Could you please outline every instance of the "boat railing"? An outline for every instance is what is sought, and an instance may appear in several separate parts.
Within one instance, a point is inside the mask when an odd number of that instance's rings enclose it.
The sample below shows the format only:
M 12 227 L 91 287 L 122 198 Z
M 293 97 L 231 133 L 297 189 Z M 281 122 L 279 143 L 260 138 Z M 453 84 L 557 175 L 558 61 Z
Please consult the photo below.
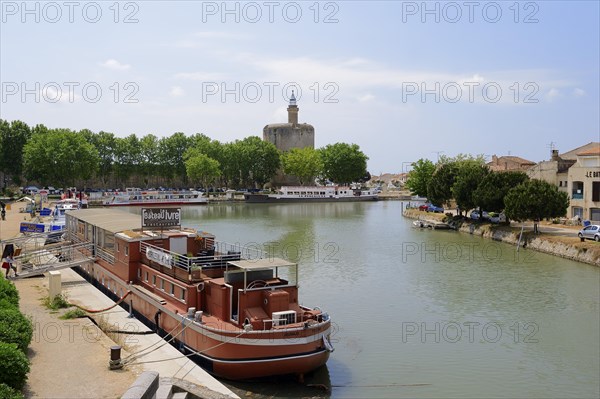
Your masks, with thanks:
M 149 266 L 163 273 L 187 282 L 197 278 L 192 278 L 191 273 L 198 276 L 201 274 L 203 269 L 224 269 L 227 262 L 241 260 L 251 260 L 262 259 L 266 257 L 266 252 L 259 249 L 236 244 L 214 241 L 214 247 L 208 250 L 202 251 L 198 254 L 189 254 L 185 255 L 174 252 L 146 242 L 140 242 L 140 253 Z
M 114 264 L 115 260 L 114 254 L 103 249 L 98 247 L 96 250 L 96 256 L 101 259 L 109 263 L 110 264 Z

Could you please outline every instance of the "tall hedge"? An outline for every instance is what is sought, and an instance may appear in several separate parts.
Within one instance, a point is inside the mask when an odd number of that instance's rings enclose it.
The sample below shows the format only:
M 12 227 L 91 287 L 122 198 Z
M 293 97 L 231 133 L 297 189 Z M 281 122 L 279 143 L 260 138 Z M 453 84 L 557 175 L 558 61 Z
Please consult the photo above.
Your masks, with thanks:
M 20 392 L 4 383 L 0 383 L 0 399 L 24 399 L 24 395 Z
M 21 390 L 24 386 L 27 380 L 27 374 L 30 369 L 29 361 L 26 355 L 20 350 L 16 344 L 0 342 L 0 357 L 2 364 L 0 368 L 0 384 L 4 383 L 9 386 L 18 390 Z
M 31 341 L 33 329 L 31 321 L 18 310 L 9 308 L 0 309 L 0 341 L 7 343 L 15 343 L 25 354 Z
M 18 308 L 19 298 L 19 294 L 15 286 L 10 282 L 3 277 L 5 276 L 0 276 L 0 304 L 4 304 L 7 302 L 11 304 L 16 308 Z M 5 300 L 6 302 L 2 301 Z

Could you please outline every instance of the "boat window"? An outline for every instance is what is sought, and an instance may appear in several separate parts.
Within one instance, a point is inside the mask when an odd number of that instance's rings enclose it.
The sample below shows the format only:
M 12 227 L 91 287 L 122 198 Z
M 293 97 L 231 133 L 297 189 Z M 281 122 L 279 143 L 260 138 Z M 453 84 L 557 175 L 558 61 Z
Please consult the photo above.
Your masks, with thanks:
M 116 252 L 120 252 L 119 243 L 117 243 L 116 246 Z
M 165 289 L 165 280 L 163 279 L 161 279 L 161 285 L 160 289 L 164 291 Z
M 127 245 L 126 244 L 124 248 L 125 252 L 125 256 L 128 256 L 129 254 L 129 246 Z
M 157 276 L 155 275 L 153 275 L 153 285 L 156 286 L 157 278 Z
M 185 300 L 186 291 L 187 290 L 182 288 L 180 292 L 180 298 L 181 300 Z
M 137 274 L 138 279 L 142 280 L 141 279 L 141 269 L 138 269 Z
M 175 289 L 175 285 L 171 283 L 170 292 L 170 294 L 174 296 Z
M 148 282 L 149 275 L 148 271 L 145 271 L 145 282 Z

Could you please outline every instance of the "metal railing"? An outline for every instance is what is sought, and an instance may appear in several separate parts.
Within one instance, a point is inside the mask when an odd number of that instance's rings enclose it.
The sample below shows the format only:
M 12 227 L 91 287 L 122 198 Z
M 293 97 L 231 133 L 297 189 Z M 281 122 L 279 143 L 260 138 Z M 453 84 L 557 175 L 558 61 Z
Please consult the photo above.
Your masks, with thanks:
M 93 243 L 79 243 L 77 244 L 54 246 L 23 253 L 14 258 L 14 262 L 20 274 L 27 275 L 39 274 L 54 269 L 69 267 L 88 261 L 93 261 Z
M 228 261 L 243 260 L 251 260 L 262 259 L 266 257 L 266 253 L 259 249 L 243 246 L 239 244 L 232 244 L 224 242 L 215 241 L 214 245 L 214 249 L 206 251 L 202 254 L 195 256 L 190 256 L 179 254 L 157 246 L 145 242 L 141 242 L 140 247 L 140 251 L 147 259 L 167 268 L 177 268 L 189 272 L 192 267 L 196 268 L 211 267 L 223 267 Z

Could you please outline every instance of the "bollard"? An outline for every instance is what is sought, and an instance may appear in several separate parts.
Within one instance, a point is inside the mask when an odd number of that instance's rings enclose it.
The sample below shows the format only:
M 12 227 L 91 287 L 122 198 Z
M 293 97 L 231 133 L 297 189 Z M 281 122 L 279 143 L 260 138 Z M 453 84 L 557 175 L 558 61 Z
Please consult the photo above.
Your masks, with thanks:
M 61 281 L 61 272 L 59 271 L 50 271 L 48 272 L 49 284 L 49 296 L 51 300 L 55 297 L 61 295 L 62 286 Z
M 111 346 L 110 349 L 111 350 L 110 357 L 109 366 L 110 370 L 114 370 L 121 369 L 123 366 L 121 362 L 121 346 L 115 345 L 117 346 Z

